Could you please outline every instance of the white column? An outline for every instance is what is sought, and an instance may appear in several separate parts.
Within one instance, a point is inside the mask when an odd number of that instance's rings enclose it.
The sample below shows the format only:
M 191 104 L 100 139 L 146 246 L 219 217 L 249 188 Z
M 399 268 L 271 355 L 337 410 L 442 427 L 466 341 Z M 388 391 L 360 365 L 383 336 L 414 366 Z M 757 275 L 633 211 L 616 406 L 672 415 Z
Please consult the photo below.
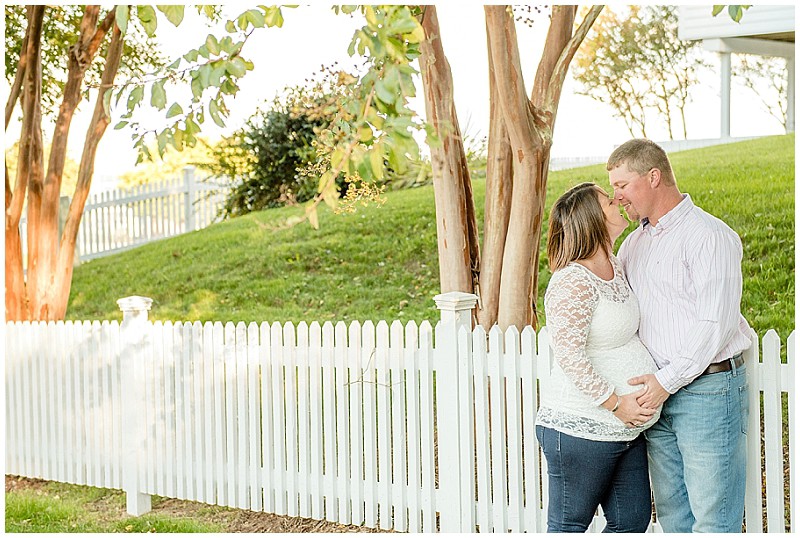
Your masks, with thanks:
M 788 83 L 787 88 L 787 124 L 786 129 L 787 133 L 791 133 L 795 131 L 795 57 L 793 56 L 789 58 L 786 58 L 787 66 Z
M 730 137 L 731 90 L 731 54 L 728 52 L 720 52 L 720 65 L 721 87 L 720 98 L 721 96 L 720 138 L 725 139 Z
M 138 296 L 131 296 L 116 301 L 123 312 L 123 320 L 121 326 L 121 376 L 122 422 L 126 432 L 126 439 L 123 444 L 122 463 L 122 483 L 126 496 L 126 512 L 134 516 L 139 516 L 151 510 L 151 496 L 142 492 L 143 486 L 140 480 L 140 465 L 145 461 L 146 439 L 146 425 L 142 417 L 144 400 L 145 373 L 144 368 L 146 336 L 148 325 L 148 313 L 152 304 L 152 299 Z
M 183 169 L 185 196 L 185 232 L 190 232 L 195 230 L 194 213 L 194 209 L 193 205 L 194 199 L 194 184 L 195 180 L 194 175 L 195 167 L 191 166 L 188 166 Z
M 471 469 L 473 456 L 471 450 L 465 450 L 461 439 L 469 433 L 462 431 L 459 409 L 463 406 L 460 400 L 467 390 L 459 384 L 458 334 L 461 327 L 472 330 L 472 310 L 477 303 L 478 296 L 457 291 L 434 296 L 434 300 L 441 313 L 441 323 L 437 330 L 434 360 L 436 376 L 436 392 L 438 445 L 439 485 L 442 503 L 440 507 L 440 532 L 474 532 L 474 526 L 470 527 L 469 518 L 461 517 L 473 510 L 474 492 L 469 486 L 472 482 L 462 472 L 462 465 L 468 462 Z

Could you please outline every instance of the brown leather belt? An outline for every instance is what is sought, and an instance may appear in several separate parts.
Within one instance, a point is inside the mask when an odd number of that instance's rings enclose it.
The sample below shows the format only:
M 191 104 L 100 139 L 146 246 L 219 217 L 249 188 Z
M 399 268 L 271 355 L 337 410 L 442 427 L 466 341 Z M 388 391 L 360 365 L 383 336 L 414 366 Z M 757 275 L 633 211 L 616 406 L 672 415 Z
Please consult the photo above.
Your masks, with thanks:
M 744 359 L 741 353 L 736 355 L 719 363 L 713 363 L 706 368 L 701 375 L 717 373 L 732 370 L 732 363 L 737 369 L 744 365 Z

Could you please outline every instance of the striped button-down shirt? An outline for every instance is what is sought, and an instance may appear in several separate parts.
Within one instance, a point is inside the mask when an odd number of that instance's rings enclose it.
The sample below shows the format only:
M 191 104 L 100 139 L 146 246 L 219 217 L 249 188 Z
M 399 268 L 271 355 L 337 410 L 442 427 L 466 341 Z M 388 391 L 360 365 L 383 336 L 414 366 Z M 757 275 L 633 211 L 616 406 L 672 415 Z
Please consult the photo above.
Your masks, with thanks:
M 740 312 L 742 289 L 742 246 L 738 235 L 722 221 L 694 205 L 689 195 L 684 193 L 684 199 L 653 226 L 646 221 L 627 237 L 620 248 L 618 258 L 622 263 L 631 287 L 638 299 L 641 313 L 639 336 L 652 355 L 659 369 L 655 377 L 668 392 L 673 393 L 694 380 L 712 363 L 722 362 L 751 346 L 749 326 Z

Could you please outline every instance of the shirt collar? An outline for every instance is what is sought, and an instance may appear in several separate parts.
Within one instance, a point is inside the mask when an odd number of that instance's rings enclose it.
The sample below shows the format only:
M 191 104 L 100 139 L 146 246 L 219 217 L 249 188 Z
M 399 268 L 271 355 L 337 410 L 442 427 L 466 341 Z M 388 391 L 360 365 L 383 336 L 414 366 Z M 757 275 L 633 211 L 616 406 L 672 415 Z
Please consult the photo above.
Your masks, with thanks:
M 694 206 L 692 199 L 688 193 L 682 193 L 683 200 L 661 218 L 656 225 L 650 227 L 649 219 L 646 217 L 642 219 L 641 224 L 644 230 L 649 230 L 650 233 L 658 233 L 666 231 L 691 211 Z

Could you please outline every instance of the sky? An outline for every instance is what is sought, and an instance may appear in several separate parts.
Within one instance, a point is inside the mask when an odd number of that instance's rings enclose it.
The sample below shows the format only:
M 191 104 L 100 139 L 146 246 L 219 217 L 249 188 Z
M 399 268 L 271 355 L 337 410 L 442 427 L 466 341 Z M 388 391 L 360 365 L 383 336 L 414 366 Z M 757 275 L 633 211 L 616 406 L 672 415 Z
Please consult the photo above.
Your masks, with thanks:
M 259 106 L 270 102 L 283 88 L 301 83 L 322 65 L 337 63 L 344 69 L 355 64 L 346 52 L 354 31 L 361 23 L 360 16 L 335 15 L 327 5 L 305 6 L 283 10 L 285 22 L 282 28 L 264 29 L 253 34 L 242 54 L 254 62 L 255 68 L 242 79 L 240 92 L 229 103 L 231 113 L 225 129 L 218 128 L 209 120 L 204 127 L 204 135 L 214 140 L 237 129 Z M 488 68 L 483 8 L 480 4 L 447 2 L 437 5 L 443 45 L 453 73 L 456 108 L 463 134 L 479 138 L 488 135 L 489 111 Z M 614 147 L 631 137 L 622 119 L 614 118 L 611 107 L 575 93 L 577 86 L 570 75 L 567 79 L 558 110 L 552 153 L 552 158 L 606 156 Z M 718 60 L 710 52 L 708 58 L 713 66 L 693 90 L 693 101 L 687 109 L 688 139 L 718 138 L 720 118 Z M 109 128 L 100 144 L 97 154 L 93 192 L 114 188 L 117 176 L 134 168 L 136 156 L 131 143 L 131 132 L 124 128 L 117 131 Z M 780 134 L 784 132 L 777 120 L 762 111 L 754 94 L 734 83 L 732 97 L 731 137 Z M 170 60 L 203 42 L 206 34 L 214 31 L 192 10 L 188 8 L 181 28 L 157 33 L 161 49 Z M 530 27 L 518 23 L 519 45 L 526 85 L 530 91 L 547 27 L 547 20 L 540 18 Z M 74 121 L 68 152 L 77 161 L 93 104 L 93 97 L 91 102 L 84 101 Z M 648 128 L 648 136 L 657 141 L 669 139 L 666 129 L 654 122 Z M 11 146 L 20 127 L 12 124 L 5 137 L 5 147 Z M 424 104 L 419 97 L 411 106 L 424 118 Z M 244 9 L 226 5 L 224 13 L 231 17 Z M 145 112 L 157 125 L 157 114 Z M 159 22 L 161 29 L 169 24 L 162 17 Z M 9 86 L 4 82 L 6 96 Z

